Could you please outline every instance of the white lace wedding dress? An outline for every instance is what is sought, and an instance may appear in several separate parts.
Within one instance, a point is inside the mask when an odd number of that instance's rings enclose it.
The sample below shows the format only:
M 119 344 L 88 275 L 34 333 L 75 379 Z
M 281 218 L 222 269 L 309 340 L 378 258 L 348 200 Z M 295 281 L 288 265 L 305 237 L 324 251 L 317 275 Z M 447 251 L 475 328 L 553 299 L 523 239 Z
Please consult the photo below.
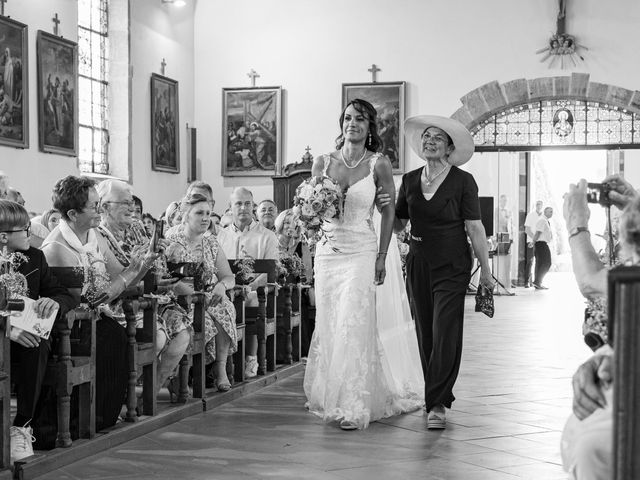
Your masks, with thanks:
M 410 312 L 402 275 L 399 253 L 394 238 L 389 246 L 386 266 L 387 272 L 385 283 L 379 287 L 374 284 L 378 237 L 375 232 L 373 215 L 375 194 L 374 167 L 379 154 L 370 158 L 370 174 L 351 186 L 346 194 L 342 216 L 327 226 L 329 241 L 317 245 L 315 263 L 316 321 L 305 373 L 304 386 L 309 411 L 328 421 L 349 422 L 361 429 L 366 428 L 371 421 L 418 409 L 424 404 L 424 379 L 419 355 L 415 328 Z M 327 154 L 324 159 L 324 176 L 330 160 Z

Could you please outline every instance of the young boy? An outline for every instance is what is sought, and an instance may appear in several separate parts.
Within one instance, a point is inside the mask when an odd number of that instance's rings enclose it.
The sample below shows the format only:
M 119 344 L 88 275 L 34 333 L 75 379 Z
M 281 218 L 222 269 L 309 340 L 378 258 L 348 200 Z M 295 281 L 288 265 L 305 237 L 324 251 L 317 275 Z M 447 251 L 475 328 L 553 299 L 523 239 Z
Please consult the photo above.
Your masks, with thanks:
M 29 239 L 30 233 L 30 220 L 27 211 L 20 204 L 7 200 L 0 200 L 0 250 L 4 250 L 8 253 L 20 252 L 28 259 L 16 269 L 27 279 L 28 297 L 36 300 L 35 311 L 41 317 L 49 316 L 58 305 L 59 309 L 56 321 L 60 321 L 67 312 L 78 304 L 65 287 L 61 286 L 51 273 L 43 253 L 37 249 L 30 247 Z M 12 375 L 16 384 L 17 412 L 11 428 L 11 458 L 12 462 L 33 454 L 32 441 L 32 429 L 27 425 L 36 415 L 36 409 L 51 348 L 49 341 L 18 328 L 12 327 L 10 332 L 11 344 Z

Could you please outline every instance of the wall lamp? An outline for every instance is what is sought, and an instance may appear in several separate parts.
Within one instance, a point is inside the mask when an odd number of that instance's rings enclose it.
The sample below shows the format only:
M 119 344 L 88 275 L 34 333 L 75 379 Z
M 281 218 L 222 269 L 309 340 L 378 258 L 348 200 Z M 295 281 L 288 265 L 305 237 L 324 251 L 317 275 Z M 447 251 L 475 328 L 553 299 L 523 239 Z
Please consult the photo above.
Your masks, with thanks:
M 186 5 L 186 1 L 184 0 L 162 0 L 162 3 L 165 4 L 171 4 L 178 7 L 182 7 Z

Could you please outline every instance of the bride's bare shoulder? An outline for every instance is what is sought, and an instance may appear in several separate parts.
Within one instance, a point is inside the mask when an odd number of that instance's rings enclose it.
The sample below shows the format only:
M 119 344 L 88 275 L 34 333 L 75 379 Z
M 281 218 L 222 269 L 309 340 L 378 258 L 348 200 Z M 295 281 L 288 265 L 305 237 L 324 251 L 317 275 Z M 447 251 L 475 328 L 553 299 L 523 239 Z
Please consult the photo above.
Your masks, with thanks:
M 316 157 L 313 162 L 312 169 L 312 175 L 314 176 L 318 175 L 322 175 L 325 166 L 325 162 L 330 162 L 331 157 L 333 157 L 335 152 L 328 154 L 323 154 Z

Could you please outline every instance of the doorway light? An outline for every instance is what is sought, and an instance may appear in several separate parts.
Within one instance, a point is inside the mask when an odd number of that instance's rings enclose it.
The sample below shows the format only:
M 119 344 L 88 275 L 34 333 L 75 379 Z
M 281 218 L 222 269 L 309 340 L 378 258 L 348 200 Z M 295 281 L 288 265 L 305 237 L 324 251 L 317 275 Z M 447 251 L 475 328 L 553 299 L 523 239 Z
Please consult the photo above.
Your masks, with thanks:
M 184 0 L 162 0 L 162 3 L 165 4 L 171 4 L 178 7 L 182 7 L 186 5 L 186 1 Z

